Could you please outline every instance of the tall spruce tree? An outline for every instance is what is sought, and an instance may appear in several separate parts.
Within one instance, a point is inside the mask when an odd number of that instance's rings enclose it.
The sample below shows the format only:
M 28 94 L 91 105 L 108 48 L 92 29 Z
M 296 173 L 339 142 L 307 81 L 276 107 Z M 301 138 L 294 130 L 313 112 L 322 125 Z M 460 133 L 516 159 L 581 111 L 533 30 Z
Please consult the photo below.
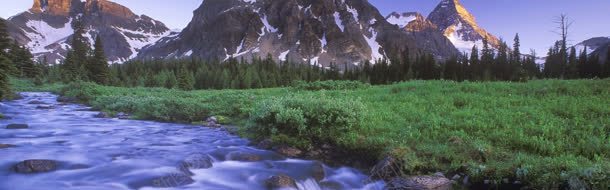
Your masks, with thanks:
M 474 45 L 472 49 L 469 61 L 469 71 L 468 71 L 470 74 L 469 78 L 472 80 L 480 80 L 481 72 L 479 56 L 479 51 L 476 45 Z
M 603 65 L 603 69 L 602 76 L 600 77 L 605 78 L 606 78 L 610 77 L 610 47 L 606 48 L 608 49 L 606 56 L 606 59 Z
M 0 55 L 6 56 L 4 57 L 7 58 L 7 52 L 11 45 L 11 40 L 8 33 L 6 24 L 4 19 L 0 18 Z
M 72 27 L 74 30 L 71 40 L 71 45 L 72 49 L 69 50 L 64 63 L 65 64 L 64 69 L 65 80 L 69 82 L 77 80 L 87 80 L 88 74 L 86 66 L 88 59 L 88 52 L 90 52 L 89 47 L 84 36 L 85 30 L 85 26 L 81 18 L 77 17 L 72 23 Z
M 7 71 L 10 67 L 11 63 L 10 59 L 6 58 L 4 55 L 0 54 L 0 101 L 4 99 L 9 97 L 12 94 L 9 81 L 9 76 Z
M 108 62 L 105 55 L 101 37 L 98 35 L 95 40 L 93 58 L 92 56 L 91 62 L 87 64 L 88 71 L 90 79 L 99 84 L 104 84 L 102 85 L 108 84 L 110 76 L 110 72 L 108 66 Z
M 566 78 L 570 79 L 574 79 L 579 78 L 578 63 L 576 52 L 576 50 L 573 46 L 571 49 L 570 47 L 570 52 L 568 58 L 568 67 L 567 71 Z
M 193 90 L 194 86 L 194 78 L 191 72 L 188 71 L 185 66 L 183 66 L 179 69 L 177 77 L 178 87 L 179 89 L 188 91 Z

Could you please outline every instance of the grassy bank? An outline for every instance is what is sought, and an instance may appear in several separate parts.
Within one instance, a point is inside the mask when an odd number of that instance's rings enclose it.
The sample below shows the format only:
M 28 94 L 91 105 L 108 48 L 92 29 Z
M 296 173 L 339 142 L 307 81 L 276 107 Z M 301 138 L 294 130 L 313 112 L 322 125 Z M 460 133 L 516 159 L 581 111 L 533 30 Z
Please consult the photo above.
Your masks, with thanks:
M 224 122 L 248 127 L 246 135 L 253 138 L 269 137 L 301 147 L 307 147 L 320 142 L 331 143 L 349 150 L 365 150 L 371 157 L 380 158 L 387 154 L 393 154 L 403 161 L 405 174 L 425 174 L 438 171 L 468 174 L 473 182 L 488 179 L 500 181 L 505 178 L 521 181 L 533 187 L 542 188 L 585 185 L 593 189 L 608 189 L 610 181 L 610 80 L 541 80 L 524 83 L 513 83 L 499 82 L 481 83 L 440 81 L 415 81 L 383 86 L 374 86 L 351 84 L 299 84 L 292 88 L 283 88 L 248 90 L 236 90 L 184 91 L 155 88 L 125 88 L 101 86 L 86 83 L 37 87 L 20 80 L 15 86 L 17 91 L 52 91 L 73 97 L 109 113 L 124 112 L 132 113 L 136 118 L 178 122 L 196 122 L 212 115 L 221 117 Z

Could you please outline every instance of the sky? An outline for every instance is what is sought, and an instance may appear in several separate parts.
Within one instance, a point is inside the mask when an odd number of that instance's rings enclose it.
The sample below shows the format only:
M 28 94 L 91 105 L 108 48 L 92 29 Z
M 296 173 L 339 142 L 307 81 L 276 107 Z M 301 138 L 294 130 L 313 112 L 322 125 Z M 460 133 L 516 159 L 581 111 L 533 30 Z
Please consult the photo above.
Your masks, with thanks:
M 560 37 L 554 33 L 556 25 L 552 20 L 557 16 L 563 13 L 568 15 L 573 22 L 569 39 L 569 43 L 574 44 L 593 37 L 610 36 L 610 0 L 461 0 L 462 4 L 476 17 L 478 24 L 489 32 L 504 39 L 510 46 L 516 33 L 520 34 L 522 49 L 527 54 L 529 49 L 535 49 L 539 55 L 546 54 L 547 49 Z M 186 26 L 192 17 L 192 12 L 201 4 L 202 0 L 111 0 L 128 7 L 137 14 L 144 14 L 163 22 L 171 29 L 180 29 Z M 415 11 L 427 16 L 441 0 L 368 0 L 380 10 L 381 14 L 386 15 L 394 11 L 399 12 L 406 12 Z M 32 0 L 2 0 L 2 7 L 0 7 L 0 17 L 7 18 L 31 8 Z

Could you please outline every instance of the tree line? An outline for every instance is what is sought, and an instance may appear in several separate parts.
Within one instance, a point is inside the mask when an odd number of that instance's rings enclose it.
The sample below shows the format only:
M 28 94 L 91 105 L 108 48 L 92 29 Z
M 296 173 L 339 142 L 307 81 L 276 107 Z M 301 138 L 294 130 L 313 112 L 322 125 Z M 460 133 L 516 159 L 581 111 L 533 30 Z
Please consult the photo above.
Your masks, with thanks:
M 590 56 L 585 47 L 583 52 L 577 52 L 575 48 L 568 49 L 563 38 L 550 48 L 544 64 L 539 66 L 536 62 L 536 54 L 533 50 L 528 54 L 521 54 L 519 34 L 515 36 L 513 45 L 510 49 L 506 43 L 502 41 L 497 49 L 490 47 L 487 39 L 483 39 L 482 47 L 474 46 L 469 54 L 465 53 L 441 61 L 432 54 L 418 53 L 411 57 L 408 50 L 398 55 L 385 59 L 380 59 L 373 62 L 367 61 L 358 66 L 332 63 L 326 67 L 320 65 L 281 61 L 276 63 L 270 55 L 263 58 L 254 58 L 248 61 L 242 59 L 230 58 L 224 61 L 214 60 L 203 60 L 193 57 L 184 59 L 162 60 L 135 60 L 120 64 L 109 65 L 104 52 L 101 38 L 96 36 L 92 49 L 84 35 L 85 31 L 84 24 L 77 18 L 72 24 L 74 32 L 70 40 L 70 48 L 61 64 L 49 66 L 45 58 L 34 62 L 28 49 L 9 39 L 4 21 L 0 22 L 0 72 L 0 87 L 3 97 L 10 93 L 8 78 L 10 76 L 34 79 L 37 83 L 52 82 L 90 81 L 105 85 L 132 87 L 136 86 L 174 88 L 185 90 L 202 89 L 240 89 L 280 87 L 290 85 L 296 81 L 346 80 L 360 81 L 376 85 L 412 80 L 496 81 L 526 81 L 530 79 L 553 78 L 567 79 L 588 78 L 605 78 L 610 76 L 610 50 L 605 64 L 600 64 L 599 56 Z

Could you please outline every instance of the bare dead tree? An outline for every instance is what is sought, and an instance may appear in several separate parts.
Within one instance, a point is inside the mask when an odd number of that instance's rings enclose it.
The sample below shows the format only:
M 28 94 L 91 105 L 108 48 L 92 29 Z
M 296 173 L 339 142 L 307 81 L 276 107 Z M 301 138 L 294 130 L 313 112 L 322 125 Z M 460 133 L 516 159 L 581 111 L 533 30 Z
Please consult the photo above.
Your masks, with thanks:
M 561 77 L 562 79 L 565 73 L 566 73 L 567 61 L 568 61 L 567 56 L 568 56 L 567 49 L 567 43 L 569 32 L 570 29 L 573 23 L 569 18 L 567 14 L 561 14 L 554 19 L 554 23 L 558 25 L 555 32 L 557 34 L 561 37 L 560 46 L 561 44 L 560 49 L 561 48 L 559 53 L 561 57 L 560 62 L 559 72 L 561 72 Z

